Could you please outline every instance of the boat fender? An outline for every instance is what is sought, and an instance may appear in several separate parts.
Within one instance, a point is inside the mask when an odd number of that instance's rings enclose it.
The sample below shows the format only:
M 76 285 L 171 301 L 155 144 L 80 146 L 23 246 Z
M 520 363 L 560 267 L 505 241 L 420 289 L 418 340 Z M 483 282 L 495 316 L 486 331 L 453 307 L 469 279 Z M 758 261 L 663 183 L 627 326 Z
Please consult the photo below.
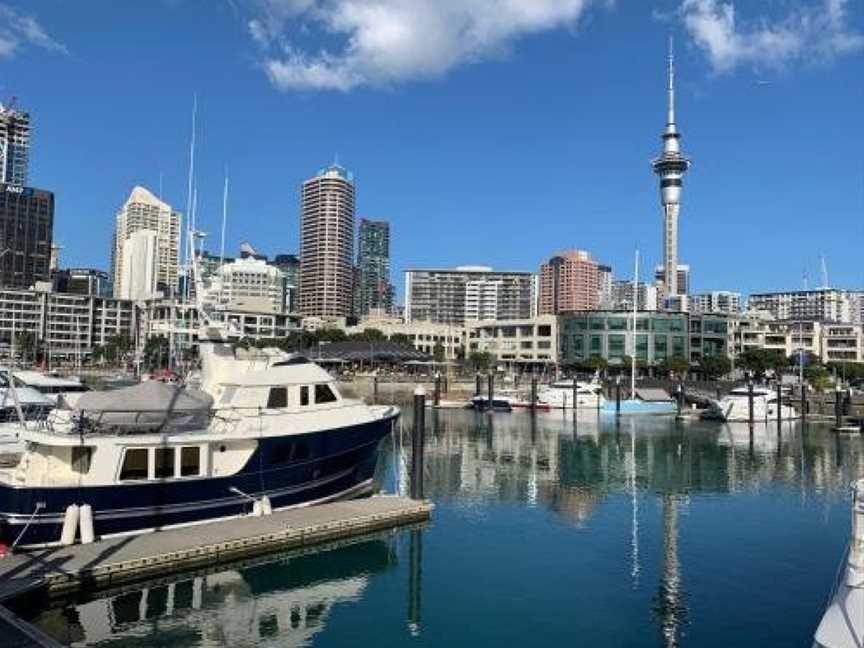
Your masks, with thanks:
M 261 500 L 256 499 L 253 504 L 252 511 L 252 515 L 257 517 L 263 515 L 262 506 Z
M 94 540 L 94 530 L 92 508 L 89 504 L 82 504 L 79 509 L 79 515 L 80 537 L 82 544 L 91 544 Z
M 62 528 L 60 541 L 62 545 L 67 546 L 74 544 L 78 525 L 79 513 L 79 508 L 77 504 L 70 504 L 66 509 Z
M 273 511 L 272 510 L 272 505 L 270 499 L 266 496 L 261 497 L 261 507 L 263 515 L 271 515 Z

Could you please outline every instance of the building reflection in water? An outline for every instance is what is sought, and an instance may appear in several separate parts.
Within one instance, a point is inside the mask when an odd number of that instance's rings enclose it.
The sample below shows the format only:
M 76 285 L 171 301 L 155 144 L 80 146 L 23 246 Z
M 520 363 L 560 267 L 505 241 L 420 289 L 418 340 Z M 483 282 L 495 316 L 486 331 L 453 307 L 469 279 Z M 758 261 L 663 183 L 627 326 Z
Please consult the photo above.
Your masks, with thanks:
M 359 600 L 367 585 L 369 575 L 386 570 L 396 562 L 390 544 L 380 539 L 335 548 L 324 552 L 263 560 L 254 565 L 220 571 L 142 587 L 138 586 L 69 607 L 48 609 L 33 620 L 37 625 L 63 643 L 78 643 L 108 648 L 135 645 L 148 645 L 148 638 L 158 634 L 161 642 L 215 646 L 261 645 L 270 642 L 280 646 L 308 646 L 314 636 L 323 630 L 334 605 Z M 416 614 L 419 622 L 419 595 Z

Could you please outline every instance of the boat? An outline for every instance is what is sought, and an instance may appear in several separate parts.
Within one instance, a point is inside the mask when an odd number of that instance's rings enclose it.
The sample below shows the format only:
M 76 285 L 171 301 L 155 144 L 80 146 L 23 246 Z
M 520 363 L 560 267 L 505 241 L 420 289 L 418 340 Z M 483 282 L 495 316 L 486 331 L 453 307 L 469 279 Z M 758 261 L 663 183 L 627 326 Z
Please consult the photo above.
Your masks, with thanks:
M 852 527 L 849 547 L 840 566 L 838 578 L 831 596 L 829 605 L 824 613 L 814 636 L 813 648 L 860 648 L 864 637 L 864 479 L 860 479 L 852 484 Z
M 89 391 L 89 388 L 80 381 L 72 378 L 65 378 L 35 371 L 0 369 L 0 375 L 8 381 L 10 372 L 14 379 L 15 384 L 19 389 L 25 387 L 35 390 L 48 397 L 55 404 L 60 396 L 68 402 L 74 401 L 82 393 Z
M 676 401 L 666 392 L 661 389 L 635 388 L 631 398 L 620 400 L 620 406 L 617 401 L 607 399 L 600 409 L 602 414 L 641 415 L 677 415 L 678 407 Z
M 77 527 L 82 540 L 151 531 L 371 494 L 380 441 L 391 432 L 400 412 L 396 406 L 372 406 L 342 396 L 333 377 L 309 359 L 275 350 L 248 351 L 235 344 L 239 336 L 206 321 L 200 332 L 201 389 L 153 380 L 110 392 L 84 392 L 72 407 L 55 409 L 41 425 L 25 424 L 19 433 L 27 446 L 16 466 L 0 470 L 0 544 L 23 546 L 43 546 L 74 543 Z
M 539 389 L 537 397 L 538 403 L 545 405 L 553 409 L 573 409 L 573 379 L 554 382 Z M 594 381 L 587 383 L 576 380 L 576 389 L 577 409 L 583 408 L 588 409 L 599 409 L 606 401 L 602 393 L 602 388 L 600 384 Z
M 703 413 L 702 418 L 729 422 L 736 421 L 749 421 L 750 417 L 749 405 L 750 393 L 748 386 L 742 386 L 732 390 L 724 397 L 718 401 L 712 401 Z M 773 421 L 777 419 L 778 407 L 776 391 L 764 386 L 753 386 L 753 421 Z M 780 403 L 780 419 L 786 420 L 799 418 L 793 406 L 785 403 Z
M 507 396 L 493 396 L 491 409 L 494 411 L 511 412 L 514 406 L 514 398 Z M 476 395 L 471 400 L 471 408 L 480 411 L 489 411 L 489 397 L 482 395 Z

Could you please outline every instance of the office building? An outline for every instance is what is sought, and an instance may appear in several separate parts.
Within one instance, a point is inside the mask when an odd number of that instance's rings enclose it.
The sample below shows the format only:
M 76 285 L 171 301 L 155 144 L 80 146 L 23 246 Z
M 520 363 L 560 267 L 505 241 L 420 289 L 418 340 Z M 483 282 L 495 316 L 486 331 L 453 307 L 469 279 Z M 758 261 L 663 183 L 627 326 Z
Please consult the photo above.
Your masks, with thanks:
M 297 312 L 298 304 L 300 263 L 299 258 L 293 254 L 277 254 L 270 264 L 282 271 L 284 279 L 285 295 L 285 312 L 292 313 Z
M 91 268 L 71 268 L 58 270 L 52 273 L 53 292 L 61 293 L 105 297 L 111 297 L 113 293 L 113 285 L 107 272 Z
M 361 218 L 359 223 L 358 236 L 357 267 L 359 273 L 358 280 L 358 316 L 365 316 L 375 308 L 389 313 L 392 309 L 393 288 L 390 282 L 390 238 L 389 223 L 381 221 L 373 221 Z
M 529 272 L 518 272 L 497 271 L 485 266 L 462 266 L 451 270 L 411 269 L 405 272 L 405 321 L 424 321 L 463 326 L 466 322 L 501 319 L 526 319 L 534 316 L 534 301 L 536 297 L 536 276 Z
M 299 311 L 305 315 L 329 318 L 348 317 L 353 309 L 353 260 L 355 201 L 355 188 L 352 175 L 341 166 L 333 164 L 303 183 L 301 202 L 300 269 Z
M 861 305 L 862 292 L 827 288 L 822 289 L 752 294 L 748 300 L 748 310 L 768 312 L 775 320 L 801 320 L 843 323 L 861 323 Z
M 741 309 L 741 294 L 736 292 L 724 291 L 713 291 L 706 293 L 689 295 L 689 311 L 694 314 L 709 313 L 723 313 L 732 314 L 739 313 Z
M 180 243 L 180 214 L 145 188 L 137 185 L 117 214 L 112 249 L 112 275 L 114 283 L 115 296 L 161 292 L 165 297 L 172 294 L 177 290 Z M 148 247 L 155 248 L 156 260 L 153 272 L 155 283 L 151 284 L 148 272 L 135 271 L 133 267 L 124 262 L 125 251 L 134 249 L 140 255 L 148 254 Z M 138 236 L 134 245 L 127 246 L 127 242 L 135 232 L 150 231 L 155 238 L 155 243 L 145 243 L 148 237 Z M 135 279 L 135 288 L 124 284 L 124 272 L 127 279 Z
M 30 118 L 28 113 L 16 110 L 12 107 L 0 104 L 0 182 L 21 187 L 28 185 L 28 174 L 30 143 Z
M 220 304 L 228 308 L 239 308 L 253 304 L 259 310 L 276 313 L 285 312 L 285 283 L 282 271 L 263 260 L 247 256 L 222 265 L 210 281 L 207 290 L 207 300 L 212 303 Z
M 569 250 L 552 257 L 548 262 L 541 265 L 539 273 L 539 289 L 538 312 L 542 315 L 591 310 L 598 308 L 601 295 L 599 264 L 591 258 L 590 253 L 582 250 Z
M 611 310 L 618 310 L 633 311 L 633 298 L 634 288 L 633 281 L 629 280 L 618 280 L 612 282 L 611 297 L 612 305 Z M 638 298 L 637 310 L 642 311 L 656 311 L 658 306 L 658 289 L 656 285 L 638 282 L 636 289 Z
M 0 183 L 0 240 L 4 249 L 0 249 L 0 287 L 29 289 L 37 282 L 49 280 L 53 232 L 54 206 L 54 196 L 51 192 L 13 184 Z
M 662 136 L 663 148 L 660 156 L 653 161 L 652 165 L 654 172 L 659 178 L 660 198 L 663 216 L 663 264 L 661 269 L 663 284 L 663 297 L 678 301 L 676 295 L 687 295 L 686 290 L 679 285 L 678 238 L 678 221 L 680 210 L 680 201 L 683 185 L 683 178 L 692 163 L 682 153 L 680 143 L 680 134 L 677 127 L 675 108 L 674 62 L 670 41 L 668 68 L 667 105 L 667 116 L 666 127 Z

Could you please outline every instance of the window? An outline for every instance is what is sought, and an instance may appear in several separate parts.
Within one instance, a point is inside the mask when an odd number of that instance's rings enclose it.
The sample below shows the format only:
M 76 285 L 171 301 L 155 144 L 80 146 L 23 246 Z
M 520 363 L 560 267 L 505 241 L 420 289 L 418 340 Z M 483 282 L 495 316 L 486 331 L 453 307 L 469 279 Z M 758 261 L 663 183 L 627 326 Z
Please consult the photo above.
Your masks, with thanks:
M 175 452 L 174 448 L 155 448 L 155 478 L 159 479 L 172 478 L 174 475 L 174 462 Z
M 284 387 L 272 387 L 269 392 L 267 404 L 267 408 L 283 408 L 287 406 L 287 389 Z
M 148 476 L 148 452 L 146 448 L 126 449 L 120 476 L 120 480 L 131 480 L 146 479 Z
M 83 475 L 88 473 L 90 468 L 92 448 L 87 447 L 73 447 L 71 456 L 72 470 L 77 473 Z
M 625 354 L 626 339 L 624 335 L 609 335 L 608 340 L 608 352 L 609 358 L 622 358 Z
M 309 405 L 309 386 L 300 386 L 300 405 L 305 406 Z
M 328 384 L 317 384 L 315 387 L 315 402 L 316 404 L 332 402 L 338 400 Z
M 180 477 L 196 476 L 200 475 L 200 448 L 195 446 L 181 448 L 181 454 Z

